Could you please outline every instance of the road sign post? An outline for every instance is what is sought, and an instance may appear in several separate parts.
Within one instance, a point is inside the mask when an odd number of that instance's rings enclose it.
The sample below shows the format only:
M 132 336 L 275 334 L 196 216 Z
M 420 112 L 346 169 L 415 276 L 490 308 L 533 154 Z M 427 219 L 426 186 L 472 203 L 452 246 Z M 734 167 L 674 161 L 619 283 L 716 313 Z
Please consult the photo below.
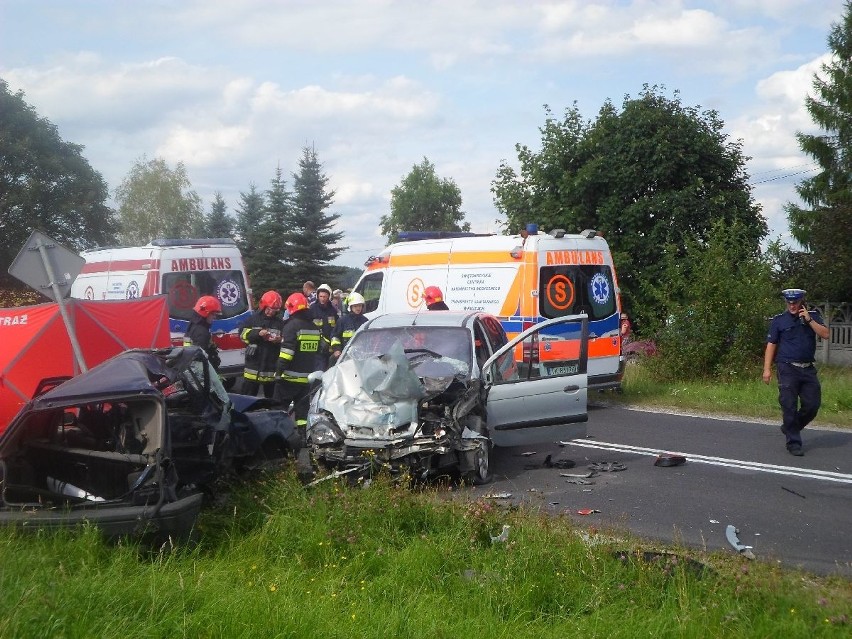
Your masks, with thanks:
M 83 258 L 46 235 L 34 230 L 29 238 L 8 269 L 11 275 L 43 294 L 57 302 L 62 317 L 67 329 L 75 357 L 82 372 L 87 372 L 87 367 L 75 331 L 64 301 L 70 293 L 71 285 L 79 274 L 85 262 Z M 56 276 L 57 272 L 61 274 L 61 279 Z

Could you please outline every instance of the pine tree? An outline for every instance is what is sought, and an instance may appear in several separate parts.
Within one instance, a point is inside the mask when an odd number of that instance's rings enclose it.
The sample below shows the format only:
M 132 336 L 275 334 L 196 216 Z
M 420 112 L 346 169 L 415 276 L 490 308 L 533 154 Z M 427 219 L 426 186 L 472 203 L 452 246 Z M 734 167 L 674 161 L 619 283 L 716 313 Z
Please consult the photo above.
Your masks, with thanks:
M 312 280 L 318 285 L 326 281 L 334 287 L 335 282 L 340 276 L 340 269 L 329 264 L 347 247 L 337 246 L 344 233 L 332 230 L 341 215 L 325 213 L 334 201 L 334 191 L 328 190 L 329 178 L 324 174 L 315 149 L 311 147 L 303 147 L 298 172 L 293 174 L 293 204 L 288 219 L 285 234 L 285 248 L 281 255 L 288 267 L 284 283 L 290 292 L 300 290 L 304 281 Z
M 211 210 L 205 221 L 206 236 L 210 238 L 226 238 L 231 237 L 233 233 L 234 221 L 227 213 L 227 206 L 220 191 L 214 194 L 214 200 L 211 206 Z
M 260 292 L 253 294 L 256 300 L 263 292 L 255 282 L 255 275 L 264 259 L 258 248 L 259 243 L 262 238 L 265 209 L 265 202 L 263 194 L 259 192 L 255 184 L 250 184 L 249 191 L 240 193 L 241 200 L 237 210 L 235 230 L 237 244 L 242 254 L 253 290 Z
M 296 289 L 290 287 L 287 281 L 288 270 L 282 261 L 287 251 L 286 238 L 292 206 L 292 195 L 287 189 L 282 170 L 279 165 L 270 184 L 270 188 L 266 193 L 263 221 L 260 226 L 260 232 L 256 246 L 257 258 L 252 276 L 252 281 L 259 297 L 265 290 L 275 289 L 285 298 Z
M 797 139 L 803 152 L 813 157 L 821 168 L 819 173 L 802 181 L 796 189 L 807 208 L 789 202 L 786 208 L 792 234 L 807 249 L 806 267 L 797 273 L 787 275 L 796 282 L 781 282 L 807 288 L 811 299 L 827 299 L 831 301 L 848 301 L 852 286 L 852 2 L 846 1 L 842 21 L 833 24 L 827 41 L 833 55 L 830 62 L 821 65 L 821 74 L 815 74 L 812 85 L 816 95 L 806 97 L 806 108 L 812 119 L 823 131 L 819 134 L 797 133 Z

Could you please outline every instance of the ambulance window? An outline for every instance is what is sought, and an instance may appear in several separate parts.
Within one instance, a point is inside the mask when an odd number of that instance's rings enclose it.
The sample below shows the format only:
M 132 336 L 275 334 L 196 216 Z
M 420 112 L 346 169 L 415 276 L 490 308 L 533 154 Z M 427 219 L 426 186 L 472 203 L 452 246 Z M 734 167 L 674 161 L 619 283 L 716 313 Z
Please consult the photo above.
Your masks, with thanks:
M 610 266 L 590 265 L 579 266 L 567 265 L 541 267 L 540 273 L 540 285 L 539 296 L 541 317 L 550 318 L 584 312 L 588 314 L 591 320 L 603 319 L 616 312 L 615 301 L 615 292 Z
M 249 310 L 245 284 L 242 272 L 237 270 L 178 272 L 164 274 L 162 289 L 168 296 L 170 317 L 177 319 L 190 320 L 192 316 L 192 309 L 198 298 L 204 295 L 210 295 L 219 299 L 222 307 L 222 319 L 229 319 Z
M 379 300 L 381 293 L 383 278 L 383 272 L 377 272 L 365 276 L 356 286 L 355 291 L 361 294 L 365 299 L 365 313 L 375 311 L 379 305 Z

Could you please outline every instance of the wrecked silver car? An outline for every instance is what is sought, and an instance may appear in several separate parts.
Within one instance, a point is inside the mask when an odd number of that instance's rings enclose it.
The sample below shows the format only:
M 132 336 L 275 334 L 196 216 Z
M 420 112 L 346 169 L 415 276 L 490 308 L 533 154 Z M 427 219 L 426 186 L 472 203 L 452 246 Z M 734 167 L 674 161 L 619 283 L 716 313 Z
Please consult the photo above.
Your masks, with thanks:
M 298 451 L 301 441 L 287 412 L 271 408 L 264 399 L 228 394 L 202 350 L 191 347 L 157 350 L 130 350 L 114 357 L 87 372 L 57 384 L 28 402 L 0 437 L 0 523 L 34 528 L 66 526 L 87 522 L 95 523 L 109 536 L 152 532 L 178 536 L 189 531 L 216 479 Z
M 453 470 L 470 483 L 483 484 L 491 480 L 490 452 L 492 445 L 511 446 L 581 437 L 585 435 L 587 384 L 587 321 L 585 315 L 559 318 L 538 324 L 509 341 L 498 319 L 480 312 L 441 312 L 381 315 L 363 325 L 348 344 L 336 366 L 321 374 L 321 386 L 313 396 L 308 417 L 307 441 L 313 459 L 339 472 L 368 473 L 378 467 L 423 478 Z

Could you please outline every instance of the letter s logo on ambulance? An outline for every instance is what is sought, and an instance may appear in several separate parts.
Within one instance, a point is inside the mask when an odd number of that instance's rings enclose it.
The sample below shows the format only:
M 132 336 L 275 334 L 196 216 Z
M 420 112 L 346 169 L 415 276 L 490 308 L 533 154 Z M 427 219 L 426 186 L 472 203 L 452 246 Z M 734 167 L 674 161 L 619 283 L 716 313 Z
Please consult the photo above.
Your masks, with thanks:
M 422 304 L 422 298 L 425 287 L 422 280 L 419 278 L 414 278 L 408 284 L 406 292 L 406 301 L 410 307 L 416 309 Z
M 573 304 L 574 298 L 574 288 L 572 283 L 568 277 L 564 275 L 556 275 L 547 282 L 546 291 L 547 300 L 554 309 L 560 310 L 566 310 Z

